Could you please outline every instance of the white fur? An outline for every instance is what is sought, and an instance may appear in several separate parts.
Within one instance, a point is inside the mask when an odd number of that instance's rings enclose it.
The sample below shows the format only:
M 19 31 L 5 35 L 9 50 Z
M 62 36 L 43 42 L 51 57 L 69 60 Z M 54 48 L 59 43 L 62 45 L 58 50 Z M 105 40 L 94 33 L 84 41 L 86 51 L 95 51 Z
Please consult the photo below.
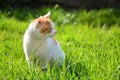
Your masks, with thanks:
M 26 59 L 28 62 L 32 62 L 33 61 L 29 58 L 34 55 L 34 58 L 39 58 L 40 60 L 38 61 L 42 61 L 39 63 L 43 63 L 39 66 L 43 67 L 47 66 L 48 62 L 53 61 L 53 63 L 56 62 L 54 63 L 58 63 L 59 66 L 61 66 L 63 62 L 64 58 L 64 54 L 60 47 L 59 42 L 58 44 L 58 41 L 56 45 L 55 42 L 53 39 L 54 36 L 56 31 L 55 32 L 54 26 L 54 24 L 51 20 L 50 24 L 51 23 L 52 30 L 51 33 L 45 34 L 41 34 L 39 29 L 35 26 L 37 26 L 37 21 L 35 22 L 31 22 L 29 26 L 24 35 L 23 42 L 23 46 Z M 50 11 L 48 14 L 43 17 L 49 17 L 50 15 Z

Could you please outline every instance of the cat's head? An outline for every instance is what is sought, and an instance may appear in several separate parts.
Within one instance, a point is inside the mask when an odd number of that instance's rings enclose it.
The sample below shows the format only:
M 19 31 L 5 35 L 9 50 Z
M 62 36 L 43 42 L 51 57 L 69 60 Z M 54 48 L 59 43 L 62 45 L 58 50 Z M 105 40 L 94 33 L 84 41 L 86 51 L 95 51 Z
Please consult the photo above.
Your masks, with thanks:
M 32 29 L 35 36 L 42 39 L 46 39 L 50 37 L 54 37 L 54 36 L 56 33 L 56 31 L 54 27 L 55 26 L 54 22 L 51 21 L 50 17 L 50 13 L 49 11 L 46 15 L 42 16 L 41 16 L 38 18 L 33 20 L 32 23 Z

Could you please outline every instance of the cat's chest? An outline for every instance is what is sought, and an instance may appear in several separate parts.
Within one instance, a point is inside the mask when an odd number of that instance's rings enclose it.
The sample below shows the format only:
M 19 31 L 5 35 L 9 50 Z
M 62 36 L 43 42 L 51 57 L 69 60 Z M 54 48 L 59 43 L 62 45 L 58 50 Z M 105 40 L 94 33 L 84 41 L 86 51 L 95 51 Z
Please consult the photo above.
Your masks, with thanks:
M 48 55 L 49 46 L 48 45 L 47 41 L 40 43 L 34 43 L 30 46 L 32 46 L 32 52 L 34 53 L 35 57 L 44 56 Z

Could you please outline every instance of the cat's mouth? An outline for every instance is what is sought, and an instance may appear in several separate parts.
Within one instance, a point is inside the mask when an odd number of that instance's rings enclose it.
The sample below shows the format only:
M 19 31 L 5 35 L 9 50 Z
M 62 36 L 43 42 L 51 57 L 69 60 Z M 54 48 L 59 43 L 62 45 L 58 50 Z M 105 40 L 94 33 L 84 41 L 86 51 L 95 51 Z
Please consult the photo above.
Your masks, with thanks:
M 55 33 L 53 34 L 48 34 L 48 37 L 53 37 L 57 34 Z
M 42 33 L 40 34 L 40 38 L 43 39 L 52 38 L 56 35 L 56 31 L 54 34 L 50 33 L 52 34 L 48 33 L 46 34 Z
M 50 35 L 50 37 L 54 37 L 56 35 L 54 34 L 52 35 Z

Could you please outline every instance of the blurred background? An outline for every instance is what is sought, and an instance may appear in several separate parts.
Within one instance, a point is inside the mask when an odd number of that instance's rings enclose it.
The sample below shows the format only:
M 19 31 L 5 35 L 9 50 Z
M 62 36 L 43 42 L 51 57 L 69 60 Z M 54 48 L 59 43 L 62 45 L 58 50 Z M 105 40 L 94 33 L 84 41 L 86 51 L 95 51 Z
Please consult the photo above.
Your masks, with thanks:
M 71 8 L 69 7 L 74 8 L 84 8 L 89 9 L 98 8 L 96 9 L 103 8 L 116 8 L 120 7 L 120 0 L 0 0 L 0 8 L 7 7 L 22 7 L 26 6 L 35 7 L 37 8 L 44 5 L 53 5 L 58 4 L 64 7 L 66 7 Z
M 63 24 L 74 24 L 76 25 L 80 23 L 81 24 L 85 24 L 92 25 L 94 27 L 111 27 L 113 25 L 120 25 L 120 0 L 85 0 L 0 0 L 0 5 L 1 13 L 4 13 L 5 15 L 6 16 L 10 18 L 10 17 L 14 17 L 15 18 L 23 21 L 28 20 L 33 20 L 31 19 L 41 16 L 39 15 L 43 15 L 49 11 L 52 11 L 52 18 L 58 25 Z M 61 16 L 58 16 L 59 15 Z

